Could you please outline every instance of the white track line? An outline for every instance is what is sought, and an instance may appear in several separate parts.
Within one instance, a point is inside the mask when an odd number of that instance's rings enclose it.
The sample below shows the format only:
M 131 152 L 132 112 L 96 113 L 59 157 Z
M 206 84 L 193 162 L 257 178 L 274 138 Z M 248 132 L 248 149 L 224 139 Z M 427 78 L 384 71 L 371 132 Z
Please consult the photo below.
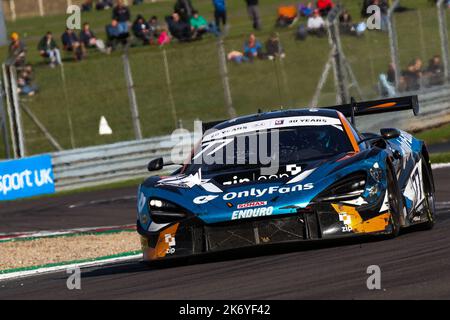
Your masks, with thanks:
M 432 169 L 450 168 L 450 163 L 439 163 L 437 164 L 432 164 Z
M 38 269 L 21 271 L 4 274 L 0 274 L 0 281 L 4 280 L 8 280 L 21 278 L 47 273 L 51 273 L 58 272 L 64 270 L 76 268 L 76 267 L 81 268 L 100 266 L 113 263 L 131 261 L 136 260 L 136 261 L 142 258 L 142 254 L 137 254 L 128 256 L 113 258 L 102 260 L 92 261 L 88 262 L 76 263 L 65 265 L 49 267 L 41 268 Z
M 104 231 L 114 230 L 118 230 L 131 228 L 135 226 L 134 224 L 130 225 L 116 226 L 105 226 L 97 227 L 81 228 L 69 229 L 53 231 L 35 231 L 7 233 L 0 233 L 0 242 L 3 241 L 13 239 L 43 237 L 54 236 L 71 234 L 78 233 L 86 233 L 90 231 L 101 230 L 100 233 L 104 228 Z

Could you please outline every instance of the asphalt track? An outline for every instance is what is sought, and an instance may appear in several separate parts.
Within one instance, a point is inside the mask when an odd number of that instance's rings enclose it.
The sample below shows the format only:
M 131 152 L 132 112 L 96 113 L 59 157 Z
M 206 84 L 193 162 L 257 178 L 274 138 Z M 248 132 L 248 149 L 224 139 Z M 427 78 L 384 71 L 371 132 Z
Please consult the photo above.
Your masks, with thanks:
M 138 262 L 133 262 L 90 268 L 82 270 L 81 290 L 68 290 L 66 286 L 67 274 L 63 272 L 41 275 L 23 279 L 0 282 L 0 299 L 439 299 L 450 299 L 450 168 L 434 170 L 439 205 L 436 227 L 430 231 L 411 230 L 392 240 L 364 239 L 349 242 L 309 244 L 237 251 L 191 260 L 181 260 L 175 263 L 149 266 Z M 114 225 L 132 223 L 135 218 L 133 197 L 136 189 L 124 189 L 112 191 L 74 195 L 53 199 L 41 199 L 24 202 L 1 204 L 0 209 L 0 232 L 23 231 L 83 227 L 97 225 Z M 368 276 L 367 267 L 371 265 L 378 265 L 381 269 L 381 290 L 368 290 L 366 284 Z

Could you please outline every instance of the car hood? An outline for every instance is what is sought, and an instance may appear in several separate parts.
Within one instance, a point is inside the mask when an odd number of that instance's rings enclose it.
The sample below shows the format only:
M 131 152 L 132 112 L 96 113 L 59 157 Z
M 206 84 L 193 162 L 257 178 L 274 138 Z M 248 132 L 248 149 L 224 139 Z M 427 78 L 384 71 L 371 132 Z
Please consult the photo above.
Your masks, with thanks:
M 379 156 L 371 154 L 368 150 L 364 152 L 348 154 L 330 159 L 300 164 L 295 164 L 294 174 L 287 176 L 281 173 L 282 177 L 274 175 L 271 179 L 256 179 L 240 183 L 240 177 L 248 177 L 252 174 L 251 170 L 234 171 L 230 174 L 202 175 L 201 171 L 188 175 L 177 175 L 166 177 L 150 177 L 140 188 L 140 192 L 146 199 L 151 198 L 165 199 L 182 207 L 195 215 L 208 224 L 230 221 L 242 218 L 241 210 L 267 208 L 259 211 L 263 215 L 285 215 L 295 213 L 299 209 L 307 207 L 317 196 L 332 184 L 346 175 L 371 168 L 375 162 L 380 161 Z

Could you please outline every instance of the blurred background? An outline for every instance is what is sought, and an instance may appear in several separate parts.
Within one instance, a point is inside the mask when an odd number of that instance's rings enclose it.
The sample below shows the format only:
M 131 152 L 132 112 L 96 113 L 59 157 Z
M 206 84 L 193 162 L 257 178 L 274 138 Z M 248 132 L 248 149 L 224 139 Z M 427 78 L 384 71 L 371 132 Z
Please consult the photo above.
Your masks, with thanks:
M 259 0 L 260 27 L 255 30 L 249 17 L 244 0 L 227 1 L 227 26 L 220 37 L 211 32 L 204 34 L 200 40 L 179 42 L 174 37 L 170 43 L 144 45 L 131 31 L 127 46 L 106 53 L 95 49 L 87 49 L 82 59 L 77 62 L 72 52 L 64 51 L 60 36 L 65 30 L 67 6 L 73 4 L 81 5 L 85 1 L 55 0 L 2 0 L 8 35 L 16 32 L 26 47 L 26 64 L 32 68 L 26 81 L 33 86 L 33 93 L 21 92 L 18 96 L 20 106 L 26 156 L 42 153 L 165 135 L 180 127 L 192 130 L 196 118 L 205 121 L 225 119 L 234 114 L 241 115 L 279 108 L 297 108 L 315 105 L 326 106 L 342 102 L 342 92 L 337 94 L 335 77 L 332 70 L 324 76 L 332 51 L 334 45 L 327 32 L 317 35 L 308 33 L 304 40 L 302 30 L 308 26 L 308 17 L 301 14 L 300 3 L 307 7 L 309 1 Z M 345 79 L 340 79 L 348 95 L 358 99 L 374 99 L 390 95 L 389 88 L 399 95 L 414 93 L 438 95 L 441 99 L 449 93 L 444 74 L 435 82 L 429 81 L 430 61 L 439 55 L 440 73 L 444 68 L 442 38 L 436 1 L 422 0 L 399 1 L 399 9 L 393 12 L 392 20 L 397 42 L 398 76 L 407 77 L 409 71 L 423 78 L 412 84 L 392 81 L 392 44 L 387 26 L 383 24 L 383 30 L 369 30 L 359 23 L 368 21 L 360 14 L 368 1 L 356 0 L 332 1 L 342 6 L 341 13 L 345 10 L 351 16 L 351 20 L 336 18 L 340 41 L 338 50 L 343 61 Z M 269 38 L 277 38 L 283 55 L 272 60 L 267 56 L 239 63 L 237 59 L 229 59 L 232 51 L 242 52 L 251 32 L 255 34 L 264 52 Z M 164 29 L 165 17 L 172 14 L 176 0 L 145 1 L 136 5 L 128 0 L 131 24 L 139 13 L 147 21 L 154 15 Z M 81 12 L 81 23 L 88 23 L 98 39 L 106 40 L 105 26 L 111 22 L 112 9 L 96 10 L 95 0 L 90 10 Z M 37 48 L 40 40 L 50 30 L 62 54 L 63 66 L 50 67 L 47 59 L 41 57 Z M 191 0 L 193 8 L 210 23 L 214 22 L 214 9 L 212 0 Z M 295 19 L 284 26 L 275 26 L 282 7 L 293 7 L 297 9 Z M 112 130 L 112 134 L 99 134 L 99 126 L 102 116 Z M 141 136 L 136 133 L 132 109 L 138 111 Z M 0 47 L 0 53 L 8 64 L 8 45 Z M 3 139 L 0 143 L 0 159 L 8 156 Z M 432 109 L 441 122 L 445 121 L 439 110 Z M 391 87 L 383 87 L 383 74 Z M 20 83 L 21 72 L 16 70 L 17 79 Z M 450 10 L 444 10 L 447 19 Z

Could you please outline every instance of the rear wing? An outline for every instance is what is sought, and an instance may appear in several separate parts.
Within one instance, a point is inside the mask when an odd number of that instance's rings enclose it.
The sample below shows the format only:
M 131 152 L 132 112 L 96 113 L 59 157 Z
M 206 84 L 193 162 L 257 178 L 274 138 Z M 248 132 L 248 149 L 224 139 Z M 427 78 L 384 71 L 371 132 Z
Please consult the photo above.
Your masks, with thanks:
M 419 114 L 419 110 L 418 95 L 409 96 L 370 101 L 356 102 L 353 98 L 351 103 L 337 106 L 325 107 L 325 109 L 331 109 L 336 110 L 340 112 L 347 117 L 351 117 L 376 114 L 390 112 L 394 112 L 408 110 L 413 110 L 414 115 L 416 116 Z
M 352 124 L 355 124 L 354 116 L 372 115 L 382 113 L 412 110 L 415 116 L 419 115 L 419 104 L 417 94 L 412 96 L 398 97 L 379 100 L 356 102 L 352 97 L 352 102 L 349 104 L 325 107 L 318 107 L 322 109 L 330 109 L 338 111 L 347 117 L 351 117 Z M 222 120 L 205 123 L 202 123 L 202 127 L 203 133 L 218 124 L 228 120 Z

